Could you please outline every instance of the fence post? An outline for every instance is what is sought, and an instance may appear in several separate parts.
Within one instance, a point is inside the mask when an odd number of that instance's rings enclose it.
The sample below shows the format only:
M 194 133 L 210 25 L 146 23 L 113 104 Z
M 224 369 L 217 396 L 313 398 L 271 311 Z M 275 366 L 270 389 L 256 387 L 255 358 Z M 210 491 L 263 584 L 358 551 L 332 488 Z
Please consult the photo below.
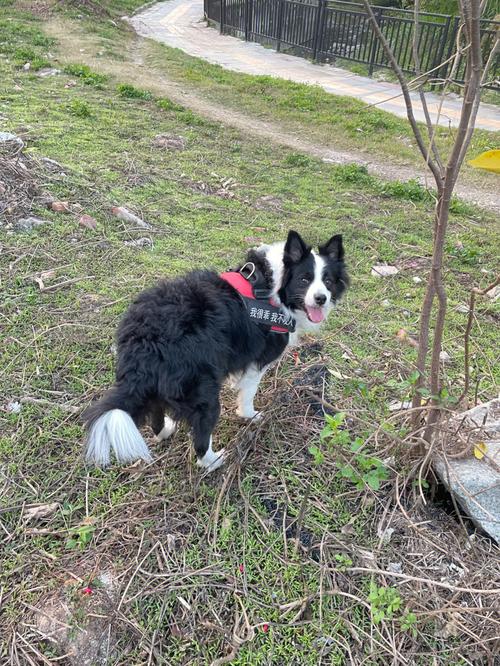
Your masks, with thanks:
M 451 57 L 454 51 L 456 43 L 456 39 L 459 27 L 460 17 L 456 16 L 454 19 L 452 28 L 449 32 L 449 47 L 446 55 L 444 59 L 447 60 Z M 451 70 L 452 64 L 449 62 L 439 70 L 439 74 L 444 78 L 449 74 L 447 73 Z
M 375 34 L 371 28 L 370 28 L 372 39 L 372 45 L 370 53 L 369 66 L 369 76 L 372 76 L 374 69 L 375 62 L 378 45 L 378 40 Z M 382 17 L 382 9 L 378 8 L 379 9 L 373 8 L 374 15 L 377 23 L 380 25 Z
M 450 26 L 452 17 L 448 15 L 446 18 L 445 26 L 441 35 L 440 44 L 436 51 L 436 54 L 433 61 L 432 68 L 433 69 L 439 65 L 443 60 L 444 52 L 448 39 Z M 439 77 L 442 67 L 433 72 L 431 76 L 435 78 Z M 433 88 L 437 87 L 440 85 L 437 83 L 433 85 Z
M 245 12 L 244 16 L 245 26 L 244 32 L 245 36 L 245 41 L 249 41 L 249 4 L 250 0 L 245 0 Z
M 277 52 L 280 52 L 281 46 L 282 31 L 283 23 L 284 4 L 285 0 L 278 0 L 279 4 L 278 13 L 277 39 L 277 47 L 276 45 Z
M 316 60 L 318 52 L 321 50 L 323 31 L 323 11 L 325 0 L 318 0 L 317 11 L 315 25 L 314 29 L 313 46 L 313 60 Z
M 227 0 L 220 0 L 221 4 L 220 9 L 220 34 L 223 34 L 225 17 L 226 1 Z

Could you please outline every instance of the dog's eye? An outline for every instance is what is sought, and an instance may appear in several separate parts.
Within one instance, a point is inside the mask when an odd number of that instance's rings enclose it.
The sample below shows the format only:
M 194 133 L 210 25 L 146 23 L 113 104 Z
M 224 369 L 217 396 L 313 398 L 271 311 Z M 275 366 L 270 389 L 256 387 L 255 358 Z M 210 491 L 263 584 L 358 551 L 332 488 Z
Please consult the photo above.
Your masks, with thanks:
M 302 283 L 305 284 L 309 284 L 310 280 L 308 277 L 302 277 L 301 280 Z
M 325 286 L 329 287 L 331 286 L 333 282 L 332 281 L 330 278 L 326 277 L 323 281 L 324 281 Z

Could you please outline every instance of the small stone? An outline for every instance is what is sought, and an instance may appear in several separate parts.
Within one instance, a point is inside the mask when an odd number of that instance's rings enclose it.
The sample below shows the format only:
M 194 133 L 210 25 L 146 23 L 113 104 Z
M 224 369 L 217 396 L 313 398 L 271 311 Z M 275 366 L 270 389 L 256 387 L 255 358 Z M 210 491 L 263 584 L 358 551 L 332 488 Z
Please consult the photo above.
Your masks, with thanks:
M 455 309 L 456 311 L 461 313 L 468 314 L 469 312 L 469 308 L 467 305 L 463 304 L 459 304 Z
M 150 224 L 140 218 L 125 207 L 121 206 L 116 206 L 111 209 L 112 214 L 116 216 L 119 219 L 125 222 L 129 222 L 134 224 L 137 226 L 148 229 L 153 228 Z
M 53 201 L 50 205 L 51 210 L 58 212 L 68 213 L 70 212 L 69 203 L 67 202 L 57 201 Z
M 21 409 L 21 403 L 17 401 L 9 401 L 6 406 L 6 410 L 8 413 L 12 413 L 16 414 L 20 413 Z
M 41 78 L 44 78 L 57 75 L 61 73 L 61 70 L 56 68 L 42 68 L 37 72 L 37 76 Z
M 448 365 L 452 363 L 452 360 L 450 355 L 445 351 L 441 351 L 439 356 L 440 360 L 443 364 Z
M 422 281 L 421 277 L 415 276 L 412 279 L 412 281 L 416 284 L 420 284 Z
M 391 303 L 389 299 L 384 299 L 381 303 L 382 307 L 386 308 L 391 307 Z
M 375 277 L 389 277 L 397 275 L 399 272 L 399 268 L 389 265 L 379 264 L 373 266 L 371 271 L 371 275 Z
M 13 133 L 1 131 L 0 134 L 0 144 L 13 145 L 18 146 L 21 148 L 25 145 L 22 139 Z
M 145 237 L 128 241 L 125 241 L 124 245 L 131 247 L 151 247 L 153 246 L 153 242 L 151 238 Z
M 387 567 L 387 570 L 394 573 L 402 573 L 402 563 L 400 562 L 390 562 Z
M 30 62 L 26 62 L 23 66 L 22 69 L 25 71 L 29 71 L 31 68 L 31 64 Z
M 395 412 L 403 410 L 410 409 L 412 404 L 411 401 L 396 401 L 398 402 L 394 402 L 390 403 L 388 408 L 390 412 Z
M 500 297 L 500 285 L 498 285 L 486 292 L 486 296 L 494 302 L 496 302 Z
M 21 232 L 30 232 L 34 229 L 48 223 L 48 221 L 39 218 L 33 217 L 28 217 L 26 218 L 20 218 L 13 224 L 14 231 Z

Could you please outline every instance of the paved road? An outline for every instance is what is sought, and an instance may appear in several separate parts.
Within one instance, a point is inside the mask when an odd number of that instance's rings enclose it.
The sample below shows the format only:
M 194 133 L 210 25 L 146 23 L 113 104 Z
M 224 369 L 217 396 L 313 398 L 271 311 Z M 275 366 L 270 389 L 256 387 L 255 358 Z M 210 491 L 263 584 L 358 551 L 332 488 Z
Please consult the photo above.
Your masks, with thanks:
M 263 74 L 303 83 L 319 85 L 329 93 L 354 97 L 399 116 L 406 117 L 406 110 L 398 83 L 382 82 L 355 74 L 330 65 L 318 65 L 301 58 L 273 51 L 258 44 L 219 34 L 216 29 L 208 27 L 203 19 L 203 0 L 169 0 L 155 4 L 130 18 L 130 22 L 139 34 L 151 38 L 228 69 L 249 74 Z M 488 130 L 500 130 L 500 110 L 493 105 L 482 104 L 478 114 L 476 126 Z M 453 96 L 447 96 L 441 112 L 440 124 L 446 126 L 457 126 L 461 108 L 461 100 Z M 440 97 L 436 95 L 427 94 L 432 120 L 436 121 Z M 416 118 L 424 121 L 422 108 L 417 94 L 412 93 Z

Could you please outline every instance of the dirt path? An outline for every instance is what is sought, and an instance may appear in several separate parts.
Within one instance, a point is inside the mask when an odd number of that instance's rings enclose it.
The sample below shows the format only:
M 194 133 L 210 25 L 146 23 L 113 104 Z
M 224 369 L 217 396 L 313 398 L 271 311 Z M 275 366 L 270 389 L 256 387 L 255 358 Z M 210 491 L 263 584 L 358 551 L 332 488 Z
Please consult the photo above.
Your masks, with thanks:
M 416 179 L 429 186 L 433 183 L 423 170 L 417 170 L 412 166 L 394 165 L 379 161 L 369 155 L 354 151 L 345 152 L 301 138 L 293 133 L 284 131 L 276 124 L 261 120 L 230 108 L 219 106 L 201 97 L 193 90 L 187 90 L 185 84 L 180 84 L 168 78 L 164 73 L 147 62 L 150 53 L 149 40 L 136 36 L 131 39 L 127 61 L 106 59 L 93 55 L 102 50 L 102 43 L 99 38 L 83 32 L 76 23 L 51 18 L 45 25 L 47 33 L 56 38 L 59 43 L 58 57 L 61 62 L 84 62 L 95 70 L 147 89 L 159 96 L 164 96 L 209 119 L 238 129 L 261 140 L 266 140 L 318 158 L 329 163 L 339 164 L 356 163 L 365 166 L 372 175 L 387 180 L 403 180 Z M 457 183 L 456 194 L 463 199 L 500 214 L 500 198 L 496 193 L 465 184 Z

